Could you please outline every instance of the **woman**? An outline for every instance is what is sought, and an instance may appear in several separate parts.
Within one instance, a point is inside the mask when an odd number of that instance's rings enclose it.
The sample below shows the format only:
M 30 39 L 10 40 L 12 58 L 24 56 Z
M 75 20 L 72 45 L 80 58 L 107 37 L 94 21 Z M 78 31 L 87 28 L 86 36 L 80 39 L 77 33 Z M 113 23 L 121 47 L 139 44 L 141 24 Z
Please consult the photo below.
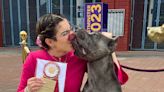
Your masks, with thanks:
M 66 18 L 60 15 L 51 14 L 47 14 L 43 16 L 42 16 L 39 21 L 38 21 L 36 26 L 36 30 L 38 34 L 38 39 L 37 39 L 39 43 L 38 44 L 42 49 L 30 53 L 26 59 L 25 63 L 24 63 L 22 72 L 19 86 L 18 87 L 17 92 L 35 92 L 41 88 L 44 84 L 44 82 L 42 79 L 38 78 L 35 77 L 36 60 L 37 58 L 54 61 L 58 61 L 67 63 L 66 79 L 65 83 L 65 87 L 64 92 L 80 92 L 80 89 L 82 82 L 83 77 L 86 70 L 86 61 L 80 59 L 75 56 L 74 57 L 73 50 L 70 40 L 71 40 L 71 35 L 75 34 L 74 33 L 72 30 L 72 28 Z M 57 85 L 54 92 L 58 92 L 58 88 Z

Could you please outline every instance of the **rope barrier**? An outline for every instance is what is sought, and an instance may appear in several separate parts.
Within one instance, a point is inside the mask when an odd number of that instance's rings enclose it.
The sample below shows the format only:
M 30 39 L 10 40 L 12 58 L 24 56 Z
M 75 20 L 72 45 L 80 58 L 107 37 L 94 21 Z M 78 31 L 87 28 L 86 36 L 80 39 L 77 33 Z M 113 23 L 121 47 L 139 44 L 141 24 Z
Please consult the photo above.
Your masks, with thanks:
M 126 69 L 131 70 L 142 72 L 164 72 L 164 69 L 142 69 L 130 67 L 129 66 L 121 65 L 122 67 Z

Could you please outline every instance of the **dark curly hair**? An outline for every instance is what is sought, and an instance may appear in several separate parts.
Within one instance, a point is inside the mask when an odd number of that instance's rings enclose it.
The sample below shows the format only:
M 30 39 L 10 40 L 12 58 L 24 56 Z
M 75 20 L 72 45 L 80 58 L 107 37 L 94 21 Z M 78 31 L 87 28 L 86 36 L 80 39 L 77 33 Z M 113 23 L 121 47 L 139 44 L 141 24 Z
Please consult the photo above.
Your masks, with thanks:
M 45 47 L 43 48 L 49 49 L 49 46 L 45 43 L 45 39 L 48 38 L 53 38 L 55 40 L 57 39 L 55 38 L 54 37 L 55 34 L 56 36 L 57 30 L 56 28 L 59 23 L 65 19 L 66 19 L 63 15 L 55 14 L 46 14 L 41 17 L 40 18 L 36 25 L 36 32 L 38 36 L 39 34 L 39 38 L 43 47 L 41 47 L 41 48 Z

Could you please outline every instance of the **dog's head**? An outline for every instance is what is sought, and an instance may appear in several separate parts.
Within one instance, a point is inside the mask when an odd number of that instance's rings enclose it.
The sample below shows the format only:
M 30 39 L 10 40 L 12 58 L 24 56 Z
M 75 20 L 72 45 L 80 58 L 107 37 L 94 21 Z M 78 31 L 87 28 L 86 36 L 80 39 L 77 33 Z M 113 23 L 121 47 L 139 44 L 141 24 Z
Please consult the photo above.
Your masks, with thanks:
M 92 32 L 90 33 L 85 30 L 81 29 L 78 29 L 75 34 L 77 35 L 75 37 L 73 41 L 72 39 L 72 44 L 75 50 L 75 55 L 76 55 L 81 58 L 86 60 L 91 61 L 99 59 L 103 57 L 108 54 L 108 55 L 112 53 L 114 50 L 116 45 L 117 37 L 116 39 L 114 38 L 109 38 L 98 32 Z

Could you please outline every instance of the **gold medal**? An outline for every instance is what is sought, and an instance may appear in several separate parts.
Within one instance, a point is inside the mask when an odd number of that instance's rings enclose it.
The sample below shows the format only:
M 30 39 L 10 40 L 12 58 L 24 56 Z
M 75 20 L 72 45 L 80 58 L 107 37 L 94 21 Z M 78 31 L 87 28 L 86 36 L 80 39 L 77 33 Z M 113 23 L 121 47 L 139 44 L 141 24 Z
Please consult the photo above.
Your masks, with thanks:
M 60 69 L 57 63 L 53 62 L 50 62 L 46 64 L 43 71 L 46 78 L 47 77 L 48 78 L 57 80 L 58 78 L 59 72 L 60 74 Z

